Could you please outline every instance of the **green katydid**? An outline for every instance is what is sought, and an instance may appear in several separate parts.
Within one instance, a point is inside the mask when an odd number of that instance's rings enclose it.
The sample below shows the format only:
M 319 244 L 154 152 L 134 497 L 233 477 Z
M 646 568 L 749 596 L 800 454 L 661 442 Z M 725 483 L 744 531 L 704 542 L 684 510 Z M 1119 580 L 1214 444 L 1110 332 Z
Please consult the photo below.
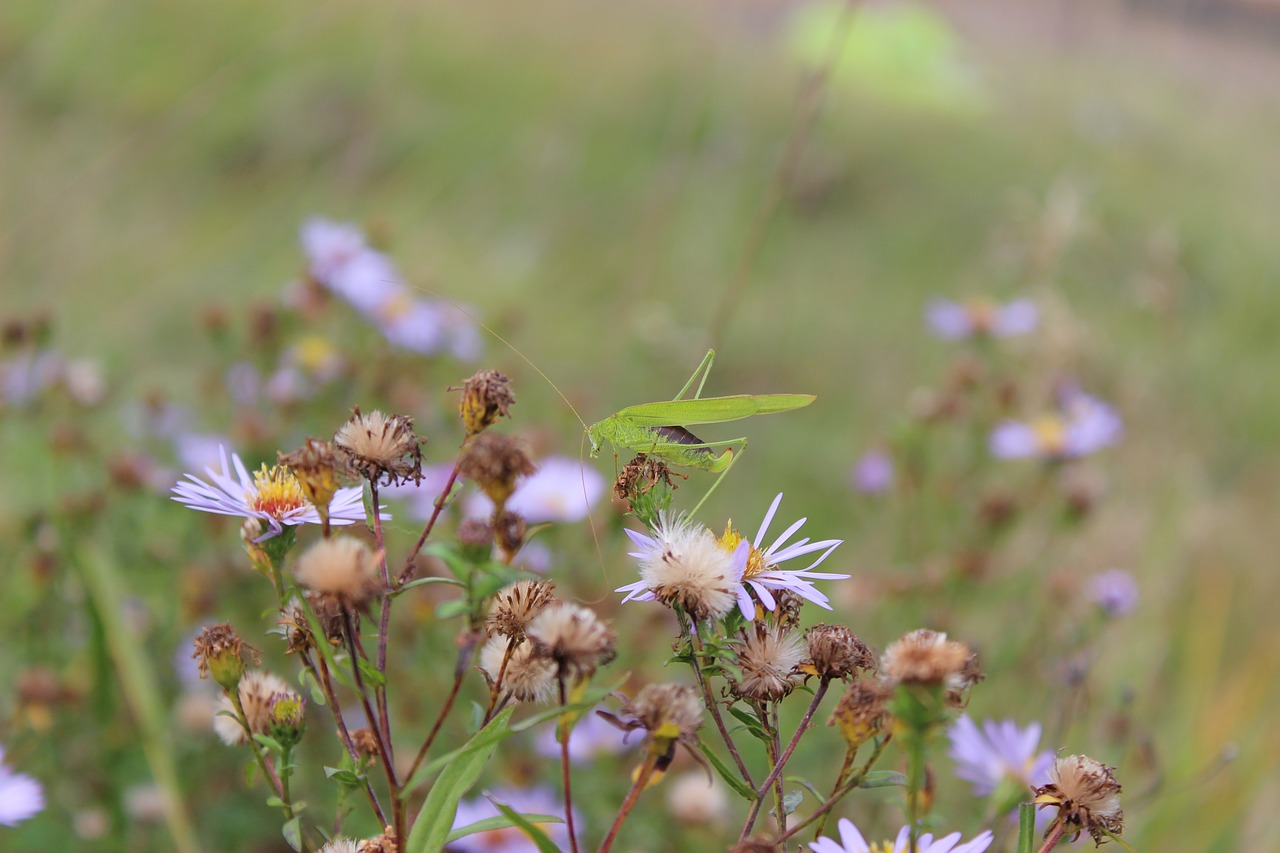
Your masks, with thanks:
M 743 437 L 715 442 L 704 442 L 688 430 L 687 426 L 735 421 L 756 415 L 786 412 L 809 405 L 816 399 L 814 395 L 793 394 L 739 395 L 702 398 L 701 393 L 716 356 L 712 348 L 673 400 L 628 406 L 588 427 L 585 432 L 592 446 L 591 456 L 597 456 L 605 440 L 618 450 L 625 449 L 647 454 L 672 466 L 705 471 L 720 474 L 692 511 L 697 512 L 747 446 L 747 439 Z M 698 386 L 692 398 L 684 399 L 696 381 Z M 714 448 L 725 448 L 722 453 L 716 453 Z

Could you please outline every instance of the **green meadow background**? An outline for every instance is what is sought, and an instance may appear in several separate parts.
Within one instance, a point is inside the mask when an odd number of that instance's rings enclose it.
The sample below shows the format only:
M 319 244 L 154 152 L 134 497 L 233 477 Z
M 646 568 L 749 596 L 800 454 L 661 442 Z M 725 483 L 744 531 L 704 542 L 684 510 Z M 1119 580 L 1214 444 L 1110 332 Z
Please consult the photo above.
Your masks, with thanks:
M 535 430 L 541 448 L 579 454 L 581 426 L 535 364 L 590 422 L 629 403 L 670 397 L 711 344 L 718 352 L 708 394 L 792 391 L 819 395 L 809 410 L 742 426 L 752 445 L 706 512 L 753 530 L 774 492 L 785 490 L 784 517 L 809 516 L 809 535 L 847 539 L 833 568 L 856 576 L 837 598 L 840 617 L 879 647 L 948 607 L 943 600 L 906 613 L 884 591 L 915 576 L 895 560 L 873 513 L 848 488 L 849 469 L 947 369 L 957 347 L 929 337 L 921 313 L 931 296 L 1034 297 L 1044 320 L 1033 340 L 1009 342 L 1009 361 L 1030 376 L 1070 376 L 1119 408 L 1127 424 L 1123 444 L 1104 453 L 1105 496 L 1084 531 L 1045 565 L 1024 566 L 1046 583 L 974 602 L 946 627 L 989 647 L 1008 634 L 1049 644 L 1056 635 L 1054 594 L 1107 567 L 1131 570 L 1142 586 L 1139 610 L 1104 633 L 1090 698 L 1118 751 L 1095 750 L 1098 729 L 1058 745 L 1119 765 L 1130 841 L 1138 851 L 1257 851 L 1280 848 L 1280 648 L 1273 623 L 1280 592 L 1274 546 L 1280 437 L 1280 218 L 1280 44 L 1195 31 L 1112 4 L 946 3 L 962 89 L 917 98 L 893 73 L 833 73 L 806 133 L 811 80 L 804 58 L 824 51 L 790 24 L 798 3 L 510 3 L 6 0 L 0 21 L 0 316 L 50 315 L 53 343 L 69 356 L 101 359 L 110 393 L 104 405 L 71 421 L 104 455 L 129 446 L 122 401 L 155 393 L 198 406 L 211 352 L 200 319 L 214 305 L 237 317 L 274 300 L 302 267 L 297 225 L 315 213 L 364 225 L 414 286 L 471 307 L 491 330 L 480 365 L 506 371 L 517 384 L 516 426 Z M 40 519 L 104 480 L 92 463 L 61 464 L 48 446 L 57 417 L 0 412 L 0 527 L 11 594 L 0 596 L 0 729 L 11 762 L 45 782 L 51 805 L 38 819 L 0 833 L 0 849 L 171 850 L 164 827 L 130 818 L 122 793 L 150 780 L 127 691 L 99 646 L 75 575 L 36 573 L 28 559 Z M 82 548 L 116 542 L 118 596 L 147 615 L 145 649 L 171 703 L 170 657 L 196 623 L 261 612 L 263 587 L 243 578 L 190 601 L 191 513 L 150 494 L 124 514 L 108 499 Z M 283 850 L 273 814 L 240 784 L 228 750 L 179 734 L 173 757 L 205 850 Z M 80 693 L 41 730 L 11 698 L 20 672 L 34 663 L 52 668 Z M 975 717 L 1048 718 L 1055 696 L 994 676 L 974 693 Z M 443 391 L 473 368 L 408 359 L 397 381 L 420 388 L 422 424 L 446 423 L 454 399 Z M 584 600 L 629 580 L 627 561 L 580 544 Z M 663 844 L 660 796 L 635 828 L 634 850 Z M 104 808 L 117 828 L 96 842 L 77 836 L 77 814 Z M 297 424 L 299 435 L 331 431 L 346 414 L 337 409 L 329 422 Z M 235 527 L 224 526 L 216 547 L 236 560 Z M 691 835 L 684 849 L 719 849 L 711 836 Z M 456 435 L 428 445 L 446 462 Z M 202 412 L 205 429 L 224 430 L 217 411 Z

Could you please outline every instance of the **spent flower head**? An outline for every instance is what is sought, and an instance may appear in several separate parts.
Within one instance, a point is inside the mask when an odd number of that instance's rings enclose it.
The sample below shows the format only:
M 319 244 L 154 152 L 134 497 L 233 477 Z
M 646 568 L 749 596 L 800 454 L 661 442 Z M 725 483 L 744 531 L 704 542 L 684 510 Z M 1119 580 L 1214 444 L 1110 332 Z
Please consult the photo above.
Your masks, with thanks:
M 658 601 L 670 607 L 679 608 L 696 621 L 721 618 L 728 613 L 738 601 L 737 592 L 749 552 L 749 543 L 741 542 L 728 550 L 704 527 L 683 516 L 673 516 L 661 511 L 656 528 L 648 535 L 625 529 L 626 534 L 639 549 L 630 555 L 639 559 L 641 579 L 614 591 L 627 593 L 623 600 Z
M 195 638 L 193 658 L 197 661 L 200 678 L 210 677 L 225 690 L 235 689 L 250 662 L 257 664 L 259 660 L 258 650 L 244 642 L 227 622 L 217 625 L 205 626 Z
M 1035 789 L 1034 803 L 1042 807 L 1057 807 L 1058 813 L 1049 831 L 1055 826 L 1062 826 L 1066 832 L 1074 832 L 1073 840 L 1083 832 L 1088 832 L 1097 845 L 1109 836 L 1121 834 L 1123 827 L 1123 813 L 1119 801 L 1121 787 L 1114 775 L 1114 769 L 1084 755 L 1072 755 L 1057 759 L 1049 769 L 1049 782 Z
M 452 386 L 449 390 L 462 390 L 462 395 L 459 405 L 459 413 L 468 436 L 478 434 L 494 424 L 501 417 L 510 417 L 509 409 L 516 401 L 508 377 L 496 370 L 483 370 L 476 373 L 461 386 Z
M 913 849 L 911 842 L 910 826 L 902 827 L 893 842 L 868 843 L 853 822 L 842 818 L 838 823 L 840 842 L 824 837 L 809 845 L 813 853 L 984 853 L 992 843 L 993 835 L 988 829 L 966 843 L 960 843 L 961 833 L 957 832 L 936 839 L 932 833 L 926 833 L 919 836 Z
M 268 468 L 265 464 L 251 476 L 238 455 L 232 453 L 229 467 L 225 448 L 219 447 L 221 470 L 206 469 L 207 481 L 186 473 L 187 481 L 176 484 L 172 490 L 175 500 L 193 509 L 218 514 L 255 520 L 261 524 L 261 532 L 256 541 L 269 539 L 282 533 L 285 526 L 322 523 L 321 516 L 309 500 L 298 480 L 287 467 L 278 465 Z M 348 525 L 364 519 L 363 493 L 360 487 L 337 489 L 329 506 L 329 523 L 336 525 Z M 382 513 L 381 518 L 390 519 L 389 515 Z
M 479 486 L 500 511 L 516 489 L 518 479 L 527 477 L 537 470 L 523 442 L 505 434 L 487 432 L 476 436 L 468 442 L 463 451 L 458 464 L 459 475 Z
M 855 749 L 887 729 L 890 718 L 887 707 L 891 694 L 889 687 L 879 680 L 859 680 L 850 684 L 829 719 L 828 726 L 837 726 L 850 749 Z
M 335 452 L 334 446 L 330 443 L 307 437 L 302 447 L 288 454 L 278 454 L 279 462 L 289 468 L 308 499 L 320 512 L 325 513 L 340 487 L 341 481 L 349 480 L 354 473 L 346 459 Z
M 575 681 L 590 677 L 598 667 L 611 661 L 615 654 L 616 635 L 610 627 L 588 608 L 565 602 L 558 602 L 545 607 L 526 627 L 526 636 L 532 642 L 535 654 L 556 662 L 559 677 Z
M 360 610 L 381 589 L 382 579 L 379 572 L 381 552 L 374 552 L 361 540 L 347 536 L 336 536 L 317 542 L 300 557 L 294 572 L 298 582 L 310 592 L 312 602 L 319 612 L 331 614 L 339 608 L 350 610 Z
M 243 724 L 238 714 L 236 704 L 227 695 L 221 698 L 213 723 L 216 734 L 228 745 L 246 744 L 248 737 L 245 729 L 254 734 L 269 734 L 271 719 L 270 709 L 273 698 L 278 694 L 289 692 L 289 685 L 278 676 L 262 670 L 253 670 L 246 673 L 240 681 L 237 690 L 239 705 L 243 712 Z
M 557 687 L 557 665 L 553 660 L 536 655 L 531 643 L 523 641 L 513 646 L 514 641 L 502 636 L 495 636 L 482 647 L 479 658 L 479 666 L 486 676 L 491 688 L 499 691 L 517 701 L 541 703 L 550 700 Z
M 806 630 L 804 637 L 807 647 L 807 654 L 798 667 L 802 673 L 827 680 L 836 678 L 845 679 L 876 667 L 876 661 L 871 651 L 864 642 L 845 626 L 818 624 Z
M 752 627 L 743 631 L 739 640 L 734 645 L 740 677 L 730 681 L 730 688 L 734 695 L 747 699 L 764 702 L 779 701 L 791 693 L 801 674 L 798 669 L 807 649 L 798 635 L 761 623 L 756 623 Z
M 515 641 L 523 640 L 528 625 L 541 611 L 555 600 L 555 584 L 548 581 L 523 579 L 502 589 L 495 596 L 485 621 L 486 630 L 491 634 L 501 635 Z
M 397 414 L 387 415 L 377 410 L 364 415 L 355 407 L 351 418 L 334 434 L 333 445 L 348 464 L 364 478 L 375 484 L 396 485 L 412 480 L 420 483 L 422 458 L 421 445 L 427 440 L 414 434 L 412 418 Z

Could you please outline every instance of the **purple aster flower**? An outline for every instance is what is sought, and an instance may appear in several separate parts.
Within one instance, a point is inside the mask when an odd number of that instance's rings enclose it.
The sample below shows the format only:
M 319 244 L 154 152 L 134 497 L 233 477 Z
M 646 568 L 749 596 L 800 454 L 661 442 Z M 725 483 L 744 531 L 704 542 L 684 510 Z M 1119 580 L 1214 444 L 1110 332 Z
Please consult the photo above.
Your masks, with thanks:
M 265 464 L 251 476 L 237 454 L 232 453 L 231 461 L 235 471 L 234 478 L 228 463 L 225 448 L 219 447 L 221 471 L 216 471 L 211 467 L 205 468 L 209 483 L 191 474 L 186 474 L 187 482 L 180 482 L 173 487 L 173 499 L 191 508 L 210 513 L 258 519 L 266 523 L 267 529 L 261 540 L 281 534 L 284 525 L 317 524 L 322 522 L 315 508 L 306 499 L 299 484 L 287 468 L 276 466 L 268 468 Z M 362 487 L 338 489 L 329 507 L 329 521 L 335 525 L 347 525 L 365 519 Z M 389 519 L 389 515 L 383 512 L 380 518 Z
M 538 846 L 519 827 L 508 827 L 464 836 L 449 843 L 449 848 L 460 853 L 537 853 Z M 546 788 L 537 787 L 526 789 L 505 788 L 494 789 L 490 795 L 521 814 L 533 814 L 563 817 L 565 813 L 564 804 Z M 458 802 L 452 828 L 457 830 L 483 820 L 502 815 L 495 805 L 485 796 Z M 561 850 L 569 846 L 567 826 L 562 821 L 555 823 L 540 823 L 536 824 Z M 581 828 L 581 820 L 575 808 L 574 813 L 575 826 Z
M 1076 389 L 1060 394 L 1057 412 L 1043 414 L 1031 421 L 1004 420 L 995 427 L 989 437 L 989 450 L 995 457 L 1003 459 L 1027 458 L 1062 459 L 1085 456 L 1117 442 L 1123 434 L 1123 423 L 1112 407 Z
M 385 254 L 371 250 L 366 250 L 351 258 L 342 266 L 336 269 L 329 279 L 321 282 L 368 318 L 377 318 L 386 306 L 410 295 L 393 263 Z
M 852 485 L 855 490 L 864 494 L 882 494 L 892 488 L 895 472 L 892 458 L 889 453 L 881 449 L 874 449 L 864 454 L 855 464 L 852 470 Z
M 3 763 L 5 749 L 0 745 L 0 825 L 11 827 L 38 814 L 45 806 L 44 794 L 41 784 L 31 776 L 15 772 Z
M 802 518 L 791 525 L 766 548 L 763 544 L 769 527 L 784 495 L 780 492 L 772 503 L 752 543 L 746 566 L 737 593 L 739 608 L 746 620 L 754 620 L 755 605 L 748 591 L 753 592 L 765 609 L 773 611 L 777 604 L 772 591 L 790 591 L 826 609 L 831 609 L 828 597 L 814 587 L 813 580 L 848 579 L 849 574 L 821 573 L 811 571 L 828 557 L 844 541 L 831 539 L 811 542 L 807 537 L 788 543 L 789 539 L 800 530 L 808 518 Z M 821 555 L 803 569 L 783 569 L 779 564 L 821 551 Z M 734 530 L 726 534 L 726 540 L 738 535 Z
M 1139 597 L 1138 585 L 1131 574 L 1122 570 L 1110 570 L 1096 575 L 1089 580 L 1087 587 L 1089 599 L 1101 609 L 1108 617 L 1117 618 L 1129 614 L 1137 605 Z
M 849 819 L 841 819 L 838 823 L 840 842 L 824 837 L 809 845 L 813 853 L 873 853 L 908 853 L 910 846 L 910 828 L 902 827 L 893 843 L 886 842 L 869 845 L 855 825 Z M 993 841 L 993 835 L 988 829 L 967 843 L 960 844 L 961 833 L 956 832 L 936 840 L 931 833 L 921 834 L 917 840 L 915 853 L 984 853 Z
M 1026 334 L 1032 331 L 1038 323 L 1038 310 L 1034 302 L 1028 299 L 1021 299 L 1002 305 L 983 299 L 971 300 L 963 303 L 939 298 L 931 301 L 926 308 L 926 319 L 930 327 L 938 337 L 949 340 L 962 339 L 979 336 L 1007 337 Z
M 315 279 L 329 286 L 334 274 L 353 258 L 367 251 L 368 247 L 361 229 L 353 223 L 340 223 L 320 217 L 313 217 L 306 220 L 300 228 L 299 235 L 303 250 L 308 260 L 308 269 Z
M 221 462 L 223 451 L 223 446 L 230 443 L 226 436 L 214 434 L 179 433 L 173 440 L 174 449 L 180 464 L 187 470 L 200 470 L 214 467 Z
M 0 364 L 0 404 L 16 407 L 25 406 L 63 378 L 65 364 L 61 355 L 49 348 L 35 351 L 23 352 Z
M 1048 782 L 1048 772 L 1054 761 L 1054 754 L 1048 750 L 1038 750 L 1041 733 L 1041 725 L 1034 722 L 1021 729 L 1011 720 L 1000 721 L 986 720 L 980 729 L 968 715 L 961 715 L 947 732 L 951 743 L 950 754 L 957 764 L 956 775 L 972 784 L 975 794 L 983 797 L 991 795 L 1003 782 L 1010 781 L 1023 791 Z
M 583 465 L 579 460 L 566 457 L 553 456 L 539 462 L 537 471 L 520 482 L 506 504 L 506 508 L 521 515 L 530 523 L 552 522 L 571 523 L 584 519 L 604 494 L 606 486 L 605 480 L 594 467 Z M 469 517 L 488 517 L 492 512 L 492 502 L 482 494 L 477 493 L 467 501 L 466 512 Z

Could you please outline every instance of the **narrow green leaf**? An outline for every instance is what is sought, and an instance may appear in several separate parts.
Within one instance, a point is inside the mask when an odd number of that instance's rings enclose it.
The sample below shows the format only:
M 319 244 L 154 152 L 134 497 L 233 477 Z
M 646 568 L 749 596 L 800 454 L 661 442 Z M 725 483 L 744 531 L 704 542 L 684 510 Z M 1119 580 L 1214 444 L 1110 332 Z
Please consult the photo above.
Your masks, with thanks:
M 381 687 L 385 685 L 385 676 L 376 667 L 373 662 L 360 658 L 356 664 L 359 666 L 360 672 L 366 683 L 376 688 Z
M 907 787 L 907 778 L 904 774 L 894 771 L 873 771 L 868 773 L 859 784 L 858 787 L 867 789 L 883 787 Z
M 296 815 L 282 826 L 282 834 L 286 841 L 292 849 L 300 852 L 302 850 L 301 819 L 301 815 Z
M 502 814 L 512 820 L 513 824 L 525 832 L 537 847 L 540 853 L 561 853 L 559 847 L 537 826 L 527 818 L 532 816 L 523 816 L 514 811 L 510 806 L 486 794 L 486 796 Z
M 441 620 L 453 618 L 461 615 L 465 615 L 468 611 L 468 605 L 466 601 L 462 599 L 454 599 L 440 604 L 436 609 L 436 617 Z
M 700 742 L 699 749 L 713 767 L 730 788 L 750 803 L 755 801 L 755 792 L 741 779 L 736 775 L 736 771 L 727 766 L 708 746 Z
M 426 577 L 413 580 L 396 589 L 392 594 L 392 598 L 398 596 L 411 589 L 431 584 L 445 584 L 465 588 L 465 584 L 453 578 L 433 577 Z
M 1030 802 L 1026 802 L 1019 805 L 1019 834 L 1016 849 L 1017 853 L 1033 853 L 1035 837 L 1035 812 L 1036 806 Z
M 436 780 L 416 817 L 405 848 L 406 853 L 434 853 L 442 849 L 451 830 L 458 802 L 477 781 L 502 738 L 507 734 L 507 728 L 513 709 L 509 708 L 501 713 L 467 743 L 444 769 Z M 412 790 L 413 784 L 406 783 L 405 791 Z
M 347 786 L 356 787 L 362 784 L 363 777 L 348 769 L 336 768 L 325 766 L 324 770 L 326 777 Z
M 446 845 L 466 836 L 506 828 L 517 825 L 512 819 L 504 815 L 500 815 L 475 822 L 451 831 L 446 839 Z M 563 822 L 563 818 L 547 815 L 528 814 L 519 816 L 531 822 L 543 823 Z

